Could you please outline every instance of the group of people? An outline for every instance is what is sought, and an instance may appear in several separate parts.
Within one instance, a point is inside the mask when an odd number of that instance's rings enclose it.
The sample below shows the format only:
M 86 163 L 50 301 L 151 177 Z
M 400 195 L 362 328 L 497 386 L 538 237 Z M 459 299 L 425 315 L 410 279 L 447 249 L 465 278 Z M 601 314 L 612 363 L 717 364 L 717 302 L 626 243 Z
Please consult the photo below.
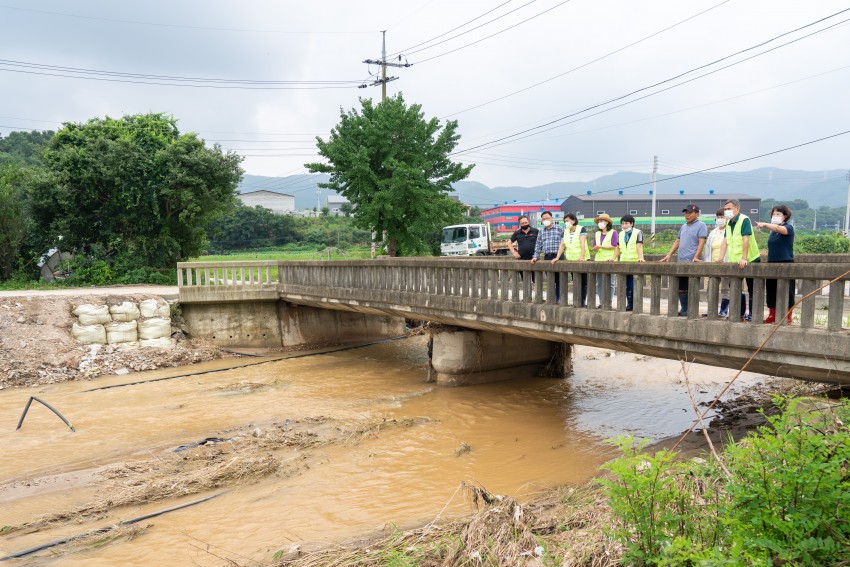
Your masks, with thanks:
M 776 205 L 770 212 L 770 222 L 752 222 L 740 209 L 740 201 L 731 198 L 716 213 L 714 228 L 710 231 L 700 218 L 700 208 L 692 203 L 683 209 L 685 220 L 669 252 L 662 257 L 660 262 L 670 262 L 675 254 L 677 262 L 724 262 L 737 264 L 741 268 L 761 261 L 759 248 L 752 227 L 769 230 L 767 262 L 793 262 L 794 227 L 789 223 L 792 213 L 786 205 Z M 642 230 L 635 228 L 635 218 L 631 215 L 623 215 L 620 220 L 621 231 L 615 231 L 612 218 L 604 212 L 593 219 L 599 229 L 593 233 L 592 245 L 586 227 L 580 226 L 574 213 L 566 213 L 562 227 L 555 224 L 551 212 L 541 212 L 542 230 L 531 226 L 527 215 L 519 217 L 519 229 L 512 234 L 509 246 L 514 258 L 535 263 L 542 260 L 557 263 L 562 257 L 569 261 L 644 262 Z M 769 278 L 766 283 L 766 301 L 769 312 L 764 323 L 774 323 L 777 317 L 777 281 Z M 749 302 L 742 292 L 740 317 L 742 321 L 752 321 L 754 278 L 745 278 Z M 688 316 L 688 277 L 678 277 L 679 316 Z M 722 278 L 719 317 L 729 317 L 730 278 Z M 634 276 L 626 277 L 626 311 L 633 311 Z M 581 274 L 581 306 L 587 307 L 587 274 Z M 795 287 L 792 279 L 789 286 L 788 308 L 794 305 Z M 555 274 L 555 301 L 560 299 L 560 274 Z M 600 299 L 603 295 L 603 279 L 597 278 L 597 294 Z M 615 281 L 611 277 L 610 294 L 614 296 Z M 790 324 L 792 315 L 789 308 L 787 316 Z

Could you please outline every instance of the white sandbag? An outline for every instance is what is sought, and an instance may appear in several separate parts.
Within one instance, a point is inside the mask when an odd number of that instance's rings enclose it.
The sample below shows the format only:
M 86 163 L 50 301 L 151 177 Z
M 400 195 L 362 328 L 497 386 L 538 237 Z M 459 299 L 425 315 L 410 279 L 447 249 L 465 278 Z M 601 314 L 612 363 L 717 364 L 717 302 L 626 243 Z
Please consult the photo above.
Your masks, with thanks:
M 87 344 L 106 344 L 107 340 L 107 335 L 104 326 L 99 324 L 93 325 L 80 325 L 74 322 L 71 332 L 73 337 L 80 342 Z
M 150 339 L 144 339 L 138 341 L 139 345 L 144 348 L 155 348 L 168 349 L 173 348 L 174 342 L 171 338 L 163 337 L 164 338 Z
M 159 303 L 155 297 L 141 301 L 139 304 L 141 317 L 146 318 L 158 317 L 169 318 L 170 316 L 170 309 L 167 303 Z
M 116 305 L 110 306 L 109 311 L 112 317 L 112 320 L 116 322 L 125 322 L 134 321 L 138 319 L 140 315 L 139 307 L 135 303 L 129 302 L 124 302 L 120 305 Z
M 102 305 L 83 304 L 75 307 L 72 313 L 79 318 L 80 325 L 93 325 L 109 323 L 112 320 L 110 315 L 108 306 Z
M 145 340 L 171 337 L 171 323 L 169 319 L 159 318 L 153 318 L 151 319 L 143 320 L 138 322 L 138 337 Z
M 134 350 L 140 348 L 140 345 L 138 341 L 132 341 L 130 342 L 120 343 L 116 343 L 114 346 L 116 351 L 123 352 L 123 351 Z
M 113 344 L 124 343 L 138 341 L 137 322 L 135 321 L 130 321 L 128 322 L 115 322 L 105 325 L 107 344 Z

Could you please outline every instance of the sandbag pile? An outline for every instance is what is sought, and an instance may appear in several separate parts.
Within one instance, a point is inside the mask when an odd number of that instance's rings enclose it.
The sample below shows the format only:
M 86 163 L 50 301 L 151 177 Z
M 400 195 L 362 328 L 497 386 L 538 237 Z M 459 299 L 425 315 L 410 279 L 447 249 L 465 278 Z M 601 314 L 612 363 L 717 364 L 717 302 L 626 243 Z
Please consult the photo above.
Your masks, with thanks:
M 71 332 L 75 339 L 84 344 L 110 344 L 121 350 L 143 347 L 171 348 L 175 345 L 171 337 L 171 322 L 169 305 L 163 301 L 151 298 L 138 302 L 127 301 L 114 305 L 101 305 L 83 304 L 75 306 L 72 312 L 77 319 L 73 324 Z

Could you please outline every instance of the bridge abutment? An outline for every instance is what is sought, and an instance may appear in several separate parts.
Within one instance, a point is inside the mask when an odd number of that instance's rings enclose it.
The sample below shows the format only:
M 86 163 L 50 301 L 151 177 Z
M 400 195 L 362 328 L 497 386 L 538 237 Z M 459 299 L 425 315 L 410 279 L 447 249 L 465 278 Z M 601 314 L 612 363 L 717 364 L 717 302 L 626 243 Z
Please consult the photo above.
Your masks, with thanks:
M 435 330 L 432 335 L 432 343 L 429 349 L 431 364 L 430 380 L 444 386 L 461 386 L 541 376 L 566 377 L 571 373 L 571 345 L 539 339 L 480 330 L 447 327 Z
M 282 301 L 256 301 L 252 302 L 190 303 L 181 305 L 182 315 L 191 336 L 204 338 L 221 347 L 263 348 L 304 347 L 319 345 L 344 345 L 400 336 L 404 334 L 404 320 L 398 317 L 365 314 L 297 305 Z

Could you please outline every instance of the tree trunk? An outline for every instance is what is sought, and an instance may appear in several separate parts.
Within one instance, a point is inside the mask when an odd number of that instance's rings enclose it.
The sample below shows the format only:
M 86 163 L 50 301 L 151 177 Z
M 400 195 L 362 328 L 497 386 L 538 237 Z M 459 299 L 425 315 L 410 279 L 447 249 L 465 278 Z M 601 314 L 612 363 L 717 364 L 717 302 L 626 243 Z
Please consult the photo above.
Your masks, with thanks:
M 389 238 L 387 246 L 387 250 L 388 256 L 392 257 L 396 257 L 397 253 L 397 240 L 394 238 Z

